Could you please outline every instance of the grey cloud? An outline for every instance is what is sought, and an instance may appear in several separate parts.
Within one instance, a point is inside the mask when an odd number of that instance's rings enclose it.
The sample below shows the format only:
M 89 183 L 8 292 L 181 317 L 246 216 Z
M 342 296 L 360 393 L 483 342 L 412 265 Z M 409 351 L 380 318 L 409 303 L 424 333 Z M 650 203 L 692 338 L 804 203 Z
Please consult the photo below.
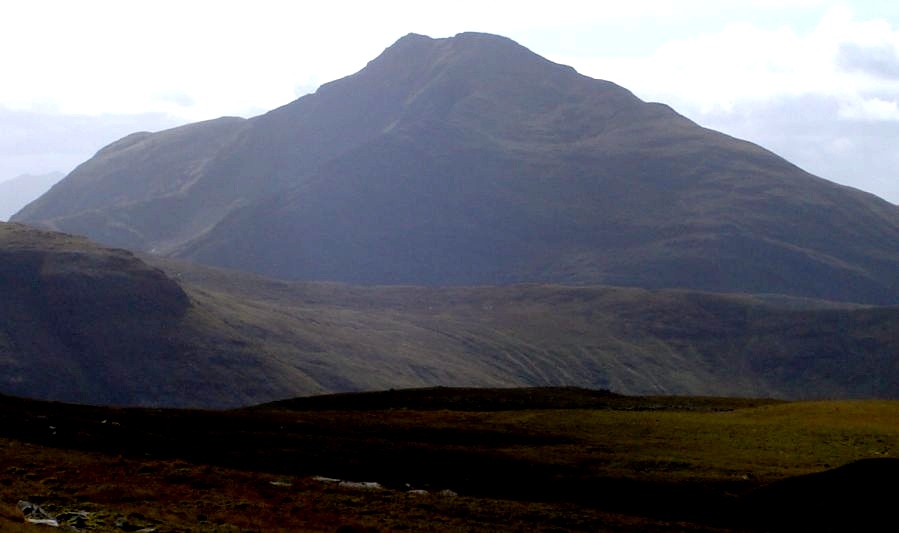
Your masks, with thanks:
M 161 114 L 83 116 L 9 110 L 0 107 L 0 180 L 30 173 L 34 174 L 55 171 L 67 172 L 86 160 L 104 146 L 130 133 L 143 130 L 157 131 L 178 125 L 183 121 Z
M 878 77 L 888 79 L 899 79 L 899 53 L 894 45 L 886 43 L 876 46 L 865 46 L 854 43 L 842 43 L 838 51 L 837 60 L 838 66 L 847 71 L 854 71 L 863 72 Z
M 37 176 L 29 175 L 22 176 L 6 181 L 0 181 L 0 221 L 6 221 L 15 213 L 48 190 L 54 184 L 64 177 L 62 173 L 55 172 L 49 174 Z
M 739 105 L 729 113 L 684 113 L 703 125 L 758 144 L 774 152 L 811 173 L 826 179 L 873 193 L 895 204 L 899 204 L 899 153 L 894 149 L 899 143 L 899 123 L 891 121 L 846 120 L 838 117 L 841 101 L 823 95 L 787 98 L 761 103 Z

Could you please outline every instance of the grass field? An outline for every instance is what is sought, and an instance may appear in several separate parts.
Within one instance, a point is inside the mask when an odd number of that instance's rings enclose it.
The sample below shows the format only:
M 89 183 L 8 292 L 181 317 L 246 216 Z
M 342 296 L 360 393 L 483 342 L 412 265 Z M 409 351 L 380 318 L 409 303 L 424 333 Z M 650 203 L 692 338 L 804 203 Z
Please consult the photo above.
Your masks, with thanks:
M 768 513 L 757 496 L 779 487 L 779 499 L 802 501 L 803 494 L 783 494 L 785 479 L 795 480 L 864 459 L 899 457 L 899 401 L 781 402 L 703 398 L 647 398 L 589 395 L 578 389 L 533 389 L 528 392 L 431 389 L 391 396 L 347 395 L 336 403 L 281 403 L 240 411 L 123 410 L 4 400 L 0 469 L 0 531 L 16 531 L 23 520 L 14 507 L 21 498 L 44 506 L 50 513 L 79 509 L 91 512 L 87 531 L 114 531 L 152 527 L 159 531 L 393 531 L 400 530 L 499 531 L 651 531 L 774 530 L 782 516 Z M 810 519 L 817 527 L 834 512 L 829 523 L 845 524 L 850 509 L 818 508 Z M 378 490 L 320 480 L 313 476 L 380 483 Z M 881 479 L 854 480 L 880 487 Z M 834 495 L 854 488 L 831 486 Z M 552 398 L 566 409 L 547 407 Z

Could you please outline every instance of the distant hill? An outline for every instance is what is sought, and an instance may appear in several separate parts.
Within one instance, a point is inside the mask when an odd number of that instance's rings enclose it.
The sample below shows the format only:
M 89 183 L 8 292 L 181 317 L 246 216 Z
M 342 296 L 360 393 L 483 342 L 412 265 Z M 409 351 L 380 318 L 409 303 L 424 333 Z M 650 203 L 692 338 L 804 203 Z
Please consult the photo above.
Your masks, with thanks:
M 83 238 L 31 229 L 17 224 L 0 225 L 0 394 L 95 404 L 215 407 L 239 406 L 311 394 L 431 386 L 497 387 L 528 386 L 577 386 L 623 393 L 799 398 L 899 397 L 899 308 L 852 306 L 806 300 L 775 299 L 669 290 L 541 285 L 466 288 L 360 287 L 329 283 L 293 283 L 157 258 L 150 264 L 130 253 L 96 246 Z
M 56 172 L 40 175 L 22 175 L 12 179 L 0 182 L 0 221 L 5 221 L 28 204 L 42 195 L 63 178 L 64 174 Z
M 17 214 L 15 220 L 85 235 L 104 243 L 296 280 L 328 280 L 366 284 L 482 285 L 528 282 L 673 287 L 723 292 L 773 293 L 877 304 L 899 304 L 899 208 L 874 196 L 815 177 L 761 147 L 700 127 L 662 104 L 646 103 L 615 83 L 593 79 L 545 59 L 504 37 L 467 33 L 440 40 L 412 34 L 401 39 L 357 73 L 329 84 L 283 107 L 249 120 L 226 118 L 155 133 L 135 134 L 112 144 L 79 167 L 49 193 Z

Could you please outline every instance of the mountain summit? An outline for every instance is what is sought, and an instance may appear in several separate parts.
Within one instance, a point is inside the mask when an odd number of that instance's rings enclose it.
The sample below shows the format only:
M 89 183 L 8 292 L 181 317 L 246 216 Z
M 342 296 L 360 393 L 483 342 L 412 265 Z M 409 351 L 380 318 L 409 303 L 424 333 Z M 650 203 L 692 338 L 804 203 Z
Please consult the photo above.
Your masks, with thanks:
M 12 219 L 90 236 L 99 242 L 293 279 L 335 280 L 355 283 L 458 285 L 528 282 L 584 283 L 689 288 L 713 291 L 778 293 L 879 304 L 899 304 L 899 208 L 874 196 L 815 177 L 761 147 L 700 127 L 663 104 L 645 103 L 620 86 L 581 75 L 571 68 L 551 62 L 504 37 L 466 32 L 443 40 L 412 34 L 400 39 L 358 73 L 324 85 L 316 92 L 251 120 L 225 118 L 155 133 L 134 134 L 108 146 Z

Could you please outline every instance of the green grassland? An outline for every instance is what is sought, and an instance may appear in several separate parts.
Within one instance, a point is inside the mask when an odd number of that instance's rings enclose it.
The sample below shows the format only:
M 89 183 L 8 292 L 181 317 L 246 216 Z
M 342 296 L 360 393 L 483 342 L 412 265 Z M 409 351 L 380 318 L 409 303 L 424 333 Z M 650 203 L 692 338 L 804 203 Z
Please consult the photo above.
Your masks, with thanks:
M 345 531 L 447 530 L 454 531 L 689 531 L 774 530 L 782 523 L 782 509 L 769 512 L 766 494 L 779 494 L 777 501 L 805 501 L 789 483 L 865 459 L 885 462 L 865 478 L 837 485 L 815 480 L 816 489 L 849 502 L 861 483 L 881 487 L 877 472 L 889 475 L 893 458 L 899 457 L 899 401 L 778 402 L 767 400 L 673 397 L 631 397 L 578 389 L 446 389 L 440 388 L 301 399 L 234 411 L 115 409 L 3 399 L 0 477 L 0 528 L 17 521 L 14 504 L 22 498 L 55 509 L 92 510 L 97 532 L 125 516 L 135 524 L 163 531 L 259 531 L 284 530 Z M 792 531 L 800 524 L 845 524 L 854 509 L 828 506 L 811 510 L 791 509 Z M 382 490 L 364 490 L 316 479 L 312 476 L 381 483 Z

